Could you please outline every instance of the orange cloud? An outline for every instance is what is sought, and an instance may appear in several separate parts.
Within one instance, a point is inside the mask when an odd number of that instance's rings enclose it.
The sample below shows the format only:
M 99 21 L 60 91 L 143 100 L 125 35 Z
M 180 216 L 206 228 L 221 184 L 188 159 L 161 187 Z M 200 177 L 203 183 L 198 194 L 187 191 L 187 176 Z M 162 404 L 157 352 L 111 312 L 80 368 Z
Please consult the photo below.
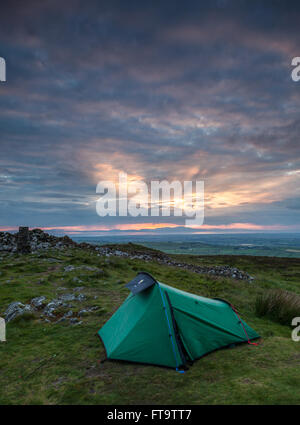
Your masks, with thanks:
M 120 230 L 137 230 L 135 231 L 146 229 L 173 228 L 180 227 L 176 224 L 172 223 L 133 223 L 131 224 L 118 224 L 106 226 L 93 225 L 71 226 L 44 227 L 41 229 L 46 230 L 61 230 L 67 233 L 70 232 L 80 232 L 97 231 Z
M 128 223 L 126 224 L 119 224 L 103 226 L 104 225 L 95 225 L 61 226 L 41 227 L 42 230 L 49 231 L 60 230 L 67 234 L 74 234 L 82 232 L 90 232 L 115 230 L 118 231 L 134 231 L 149 230 L 169 228 L 178 228 L 183 226 L 172 223 Z M 204 224 L 200 226 L 188 226 L 195 230 L 243 230 L 256 231 L 254 230 L 263 231 L 277 231 L 300 230 L 300 225 L 281 225 L 277 224 L 273 225 L 260 225 L 252 223 L 232 223 L 228 224 L 224 224 L 214 225 Z M 18 227 L 11 226 L 11 227 L 0 226 L 0 231 L 17 231 Z
M 214 230 L 274 230 L 272 231 L 299 229 L 300 231 L 300 225 L 289 226 L 281 225 L 259 225 L 251 223 L 233 223 L 229 224 L 212 225 L 192 226 L 188 226 L 195 229 Z

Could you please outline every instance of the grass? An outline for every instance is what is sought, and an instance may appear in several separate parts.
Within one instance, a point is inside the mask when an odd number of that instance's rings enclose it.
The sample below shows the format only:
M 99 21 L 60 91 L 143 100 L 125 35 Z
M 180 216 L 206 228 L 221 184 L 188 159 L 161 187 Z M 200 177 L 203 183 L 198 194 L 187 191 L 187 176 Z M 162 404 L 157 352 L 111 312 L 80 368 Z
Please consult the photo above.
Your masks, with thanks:
M 300 317 L 300 297 L 294 293 L 280 289 L 276 289 L 265 292 L 257 297 L 255 307 L 257 316 L 261 317 L 265 316 L 270 318 L 272 320 L 284 325 L 291 325 L 292 320 L 296 317 Z
M 42 322 L 37 316 L 7 324 L 7 343 L 0 343 L 0 404 L 214 404 L 300 404 L 299 384 L 300 378 L 300 366 L 299 343 L 292 341 L 290 327 L 274 322 L 266 316 L 258 317 L 255 310 L 256 298 L 271 290 L 288 290 L 300 295 L 300 259 L 240 256 L 173 256 L 199 265 L 228 264 L 248 272 L 256 278 L 252 284 L 227 278 L 215 278 L 156 263 L 124 258 L 104 257 L 79 249 L 73 250 L 44 252 L 40 255 L 4 256 L 0 262 L 0 317 L 10 302 L 17 301 L 25 303 L 34 297 L 44 295 L 49 301 L 61 293 L 61 287 L 65 287 L 67 292 L 72 292 L 75 286 L 84 286 L 83 292 L 87 298 L 81 303 L 74 303 L 73 312 L 92 305 L 99 308 L 82 318 L 82 325 L 72 326 L 65 322 L 58 324 Z M 262 336 L 259 347 L 243 344 L 234 348 L 217 351 L 195 362 L 187 373 L 181 374 L 166 368 L 120 362 L 99 362 L 104 356 L 104 348 L 95 334 L 129 294 L 124 285 L 140 270 L 148 271 L 162 282 L 203 296 L 225 298 L 234 304 L 244 320 Z M 77 266 L 85 264 L 100 268 L 103 273 L 77 269 L 68 273 L 64 272 L 64 267 L 71 264 Z
M 257 241 L 254 246 L 228 245 L 225 240 L 223 245 L 210 243 L 184 241 L 186 242 L 178 242 L 173 240 L 171 241 L 144 241 L 142 244 L 150 248 L 158 249 L 169 254 L 182 254 L 205 255 L 239 255 L 260 256 L 300 258 L 299 242 L 294 246 L 292 240 L 290 245 L 281 245 L 278 241 L 270 243 L 266 245 L 266 241 L 260 241 L 257 246 Z

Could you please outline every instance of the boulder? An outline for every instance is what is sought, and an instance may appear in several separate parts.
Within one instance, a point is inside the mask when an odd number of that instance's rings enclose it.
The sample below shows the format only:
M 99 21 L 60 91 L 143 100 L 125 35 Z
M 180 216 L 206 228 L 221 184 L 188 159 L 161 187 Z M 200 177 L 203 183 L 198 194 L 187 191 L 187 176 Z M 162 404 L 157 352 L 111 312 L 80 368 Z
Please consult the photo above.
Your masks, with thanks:
M 46 299 L 46 297 L 45 296 L 42 296 L 34 298 L 31 300 L 31 305 L 36 309 L 38 310 L 42 308 L 44 306 L 44 302 Z
M 64 272 L 71 272 L 75 270 L 75 266 L 71 265 L 66 266 L 64 268 Z
M 20 302 L 14 302 L 9 305 L 4 314 L 5 316 L 5 320 L 7 323 L 13 320 L 18 317 L 23 315 L 27 313 L 31 313 L 33 311 L 31 306 L 27 304 L 23 304 Z
M 81 320 L 80 322 L 78 318 L 71 318 L 70 320 L 70 324 L 75 325 L 79 325 L 83 322 Z
M 63 294 L 59 296 L 59 300 L 64 301 L 72 301 L 76 300 L 76 295 L 71 293 L 66 293 L 68 294 Z
M 63 302 L 60 300 L 57 299 L 53 300 L 47 304 L 42 313 L 46 316 L 49 317 L 55 317 L 55 312 L 59 307 L 63 305 Z

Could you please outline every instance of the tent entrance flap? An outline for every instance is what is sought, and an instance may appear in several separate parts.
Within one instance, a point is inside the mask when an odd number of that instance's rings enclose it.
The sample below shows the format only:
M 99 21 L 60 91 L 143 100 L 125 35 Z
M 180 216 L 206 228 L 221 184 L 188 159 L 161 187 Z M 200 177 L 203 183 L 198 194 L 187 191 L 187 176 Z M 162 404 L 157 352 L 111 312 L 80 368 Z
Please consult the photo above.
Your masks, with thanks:
M 180 356 L 182 364 L 182 366 L 186 367 L 187 360 L 191 361 L 191 360 L 185 348 L 181 339 L 179 331 L 178 326 L 175 319 L 172 305 L 168 294 L 166 290 L 165 292 L 166 298 L 168 302 L 170 310 L 172 322 L 175 338 Z

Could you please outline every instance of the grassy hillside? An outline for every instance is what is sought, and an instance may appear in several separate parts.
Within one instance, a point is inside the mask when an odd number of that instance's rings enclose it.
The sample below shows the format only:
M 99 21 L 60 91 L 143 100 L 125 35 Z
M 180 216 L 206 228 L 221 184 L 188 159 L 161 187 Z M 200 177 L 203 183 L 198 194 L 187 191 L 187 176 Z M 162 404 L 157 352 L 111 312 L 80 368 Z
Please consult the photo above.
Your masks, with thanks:
M 161 250 L 169 254 L 182 254 L 205 255 L 239 255 L 262 256 L 279 257 L 300 258 L 300 249 L 298 245 L 287 245 L 283 246 L 279 244 L 273 243 L 273 241 L 268 245 L 265 244 L 260 246 L 257 245 L 253 246 L 251 244 L 237 245 L 236 246 L 227 244 L 227 245 L 209 243 L 193 242 L 160 241 L 158 242 L 142 242 L 145 246 Z
M 291 341 L 291 329 L 255 315 L 254 305 L 257 295 L 270 288 L 282 288 L 300 294 L 300 259 L 241 256 L 174 256 L 186 262 L 209 265 L 228 264 L 249 272 L 256 279 L 251 283 L 225 278 L 210 277 L 153 262 L 114 257 L 103 257 L 82 248 L 62 251 L 46 251 L 41 254 L 21 256 L 4 256 L 0 262 L 0 317 L 11 302 L 16 301 L 27 303 L 33 298 L 44 294 L 49 301 L 63 293 L 72 293 L 77 286 L 86 297 L 83 301 L 71 302 L 74 315 L 80 310 L 93 306 L 94 310 L 81 317 L 82 324 L 72 325 L 67 321 L 57 323 L 44 321 L 36 314 L 7 323 L 7 343 L 0 343 L 0 404 L 128 404 L 143 403 L 182 404 L 300 404 L 299 384 L 300 380 L 300 343 Z M 99 360 L 104 357 L 104 348 L 95 334 L 128 295 L 128 290 L 123 286 L 141 270 L 148 271 L 162 282 L 203 296 L 226 298 L 235 305 L 243 317 L 262 337 L 259 347 L 243 344 L 231 349 L 219 350 L 195 362 L 187 373 L 181 374 L 166 368 L 110 361 L 100 364 Z M 79 268 L 66 272 L 64 267 L 69 265 L 99 267 L 101 272 Z M 131 245 L 127 249 L 132 250 L 137 248 Z

